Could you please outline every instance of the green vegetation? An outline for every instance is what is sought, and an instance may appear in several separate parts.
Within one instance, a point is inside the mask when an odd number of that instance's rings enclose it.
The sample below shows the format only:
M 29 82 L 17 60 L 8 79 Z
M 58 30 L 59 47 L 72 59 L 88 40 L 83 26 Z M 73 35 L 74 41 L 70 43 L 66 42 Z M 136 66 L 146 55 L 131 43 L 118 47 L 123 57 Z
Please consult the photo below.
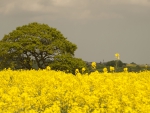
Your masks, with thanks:
M 75 70 L 78 69 L 79 69 L 80 72 L 82 72 L 82 68 L 84 67 L 86 71 L 84 72 L 88 72 L 88 69 L 85 62 L 81 59 L 79 58 L 75 58 L 69 55 L 70 54 L 66 54 L 61 56 L 56 56 L 54 60 L 55 61 L 50 64 L 51 69 L 56 70 L 63 70 L 67 73 L 71 73 L 75 74 Z
M 20 27 L 18 27 L 7 35 L 6 34 L 0 42 L 0 69 L 8 68 L 15 69 L 33 69 L 31 68 L 38 69 L 43 69 L 47 67 L 45 66 L 51 65 L 52 69 L 64 71 L 62 70 L 70 70 L 70 72 L 74 72 L 72 70 L 76 68 L 77 68 L 77 66 L 85 67 L 86 66 L 85 62 L 80 59 L 74 58 L 74 53 L 77 48 L 77 46 L 66 39 L 61 32 L 54 28 L 50 27 L 47 25 L 34 22 L 35 23 L 29 23 L 28 25 L 24 25 Z
M 150 70 L 150 66 L 146 64 L 144 65 L 139 65 L 135 63 L 133 63 L 135 64 L 131 63 L 130 64 L 124 63 L 120 60 L 118 60 L 118 66 L 116 72 L 121 72 L 125 69 L 123 68 L 127 68 L 128 70 L 128 72 L 138 72 L 148 70 Z M 115 60 L 111 60 L 113 61 L 109 61 L 104 63 L 99 62 L 101 63 L 96 63 L 96 70 L 100 72 L 103 72 L 103 69 L 106 68 L 108 69 L 108 72 L 110 72 L 110 66 L 115 67 L 116 63 L 116 61 Z M 96 71 L 91 68 L 91 62 L 86 62 L 87 66 L 89 70 L 89 72 L 91 72 Z

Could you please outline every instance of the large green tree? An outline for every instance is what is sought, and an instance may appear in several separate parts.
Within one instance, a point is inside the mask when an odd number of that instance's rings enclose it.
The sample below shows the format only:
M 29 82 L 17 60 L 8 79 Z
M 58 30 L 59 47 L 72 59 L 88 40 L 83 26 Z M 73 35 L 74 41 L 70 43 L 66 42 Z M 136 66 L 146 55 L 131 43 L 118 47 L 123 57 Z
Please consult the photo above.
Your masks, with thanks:
M 0 42 L 0 67 L 3 68 L 7 68 L 9 67 L 15 69 L 29 69 L 33 68 L 33 65 L 36 64 L 38 68 L 40 68 L 42 69 L 49 65 L 50 63 L 54 62 L 56 56 L 59 56 L 67 54 L 74 56 L 74 53 L 77 48 L 77 46 L 66 39 L 61 32 L 54 28 L 48 26 L 48 25 L 34 22 L 32 23 L 27 24 L 29 25 L 24 25 L 20 27 L 17 27 L 16 30 L 15 30 L 4 36 L 2 40 Z

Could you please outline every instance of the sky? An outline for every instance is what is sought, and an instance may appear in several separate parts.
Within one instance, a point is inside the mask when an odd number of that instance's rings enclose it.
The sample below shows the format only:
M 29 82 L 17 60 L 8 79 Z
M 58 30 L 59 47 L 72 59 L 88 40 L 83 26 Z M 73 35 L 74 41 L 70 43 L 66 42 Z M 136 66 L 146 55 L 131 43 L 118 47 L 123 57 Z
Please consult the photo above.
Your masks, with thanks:
M 16 29 L 16 27 L 26 25 L 33 22 L 48 24 L 50 27 L 57 28 L 68 40 L 77 45 L 78 48 L 75 52 L 75 57 L 81 58 L 85 61 L 105 62 L 115 60 L 115 53 L 120 53 L 120 60 L 125 63 L 129 63 L 134 62 L 138 64 L 150 64 L 150 0 L 0 0 L 0 39 L 4 38 L 4 35 L 9 33 Z

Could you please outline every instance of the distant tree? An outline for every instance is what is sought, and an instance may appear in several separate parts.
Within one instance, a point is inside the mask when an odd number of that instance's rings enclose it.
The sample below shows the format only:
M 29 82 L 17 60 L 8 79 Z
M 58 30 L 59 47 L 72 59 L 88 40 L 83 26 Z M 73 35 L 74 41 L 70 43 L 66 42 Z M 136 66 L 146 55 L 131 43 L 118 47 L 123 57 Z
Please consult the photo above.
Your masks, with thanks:
M 138 65 L 136 65 L 135 70 L 137 72 L 138 72 L 143 69 Z
M 117 61 L 114 60 L 106 62 L 106 66 L 111 66 L 115 67 L 116 66 L 116 62 Z M 119 59 L 117 63 L 118 67 L 121 67 L 126 64 L 124 63 L 120 60 Z
M 17 27 L 16 30 L 15 30 L 4 36 L 2 40 L 0 42 L 0 61 L 1 59 L 0 66 L 2 68 L 7 68 L 9 67 L 15 69 L 29 69 L 33 68 L 33 63 L 36 63 L 38 68 L 40 68 L 42 69 L 49 65 L 49 63 L 55 62 L 54 61 L 56 56 L 63 57 L 63 59 L 66 54 L 69 54 L 70 56 L 74 56 L 74 52 L 77 48 L 78 47 L 74 44 L 68 41 L 67 38 L 65 38 L 61 32 L 54 28 L 48 26 L 48 25 L 34 22 L 32 23 L 27 24 L 29 25 L 24 25 L 21 27 Z
M 129 64 L 135 64 L 136 66 L 136 63 L 132 62 Z

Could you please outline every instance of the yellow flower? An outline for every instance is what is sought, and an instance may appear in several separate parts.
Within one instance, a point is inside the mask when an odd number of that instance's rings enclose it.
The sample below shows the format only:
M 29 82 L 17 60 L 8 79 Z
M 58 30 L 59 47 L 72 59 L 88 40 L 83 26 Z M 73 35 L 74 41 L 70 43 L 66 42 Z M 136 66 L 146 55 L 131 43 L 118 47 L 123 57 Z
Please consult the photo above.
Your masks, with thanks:
M 103 72 L 105 73 L 109 72 L 107 70 L 107 68 L 103 68 Z
M 120 57 L 119 53 L 116 53 L 115 56 L 118 61 L 120 58 Z
M 79 74 L 79 69 L 76 69 L 75 72 L 75 76 L 78 72 Z
M 128 68 L 124 68 L 124 72 L 128 72 Z
M 92 64 L 91 65 L 93 69 L 96 69 L 96 62 L 92 62 Z
M 83 76 L 80 74 L 78 69 L 76 69 L 77 76 L 70 73 L 65 73 L 61 71 L 56 71 L 36 70 L 24 70 L 20 71 L 10 70 L 4 70 L 0 71 L 0 113 L 13 113 L 17 112 L 24 113 L 58 113 L 62 112 L 73 113 L 85 113 L 89 112 L 96 113 L 105 113 L 103 112 L 112 113 L 121 113 L 119 112 L 128 113 L 139 113 L 137 112 L 145 113 L 149 113 L 150 109 L 150 103 L 149 105 L 150 100 L 149 96 L 150 86 L 150 78 L 149 80 L 150 71 L 135 73 L 124 73 L 120 72 L 111 74 L 112 73 L 107 73 L 107 68 L 103 68 L 104 73 L 100 73 L 96 71 L 87 75 Z M 128 68 L 124 68 L 124 71 L 128 72 Z M 110 70 L 113 70 L 113 67 L 110 67 Z
M 48 66 L 47 65 L 46 70 L 50 71 L 48 70 L 51 70 L 51 68 L 52 67 Z
M 115 70 L 114 67 L 110 66 L 110 71 L 113 72 Z
M 86 69 L 84 68 L 82 68 L 82 75 L 84 73 Z

